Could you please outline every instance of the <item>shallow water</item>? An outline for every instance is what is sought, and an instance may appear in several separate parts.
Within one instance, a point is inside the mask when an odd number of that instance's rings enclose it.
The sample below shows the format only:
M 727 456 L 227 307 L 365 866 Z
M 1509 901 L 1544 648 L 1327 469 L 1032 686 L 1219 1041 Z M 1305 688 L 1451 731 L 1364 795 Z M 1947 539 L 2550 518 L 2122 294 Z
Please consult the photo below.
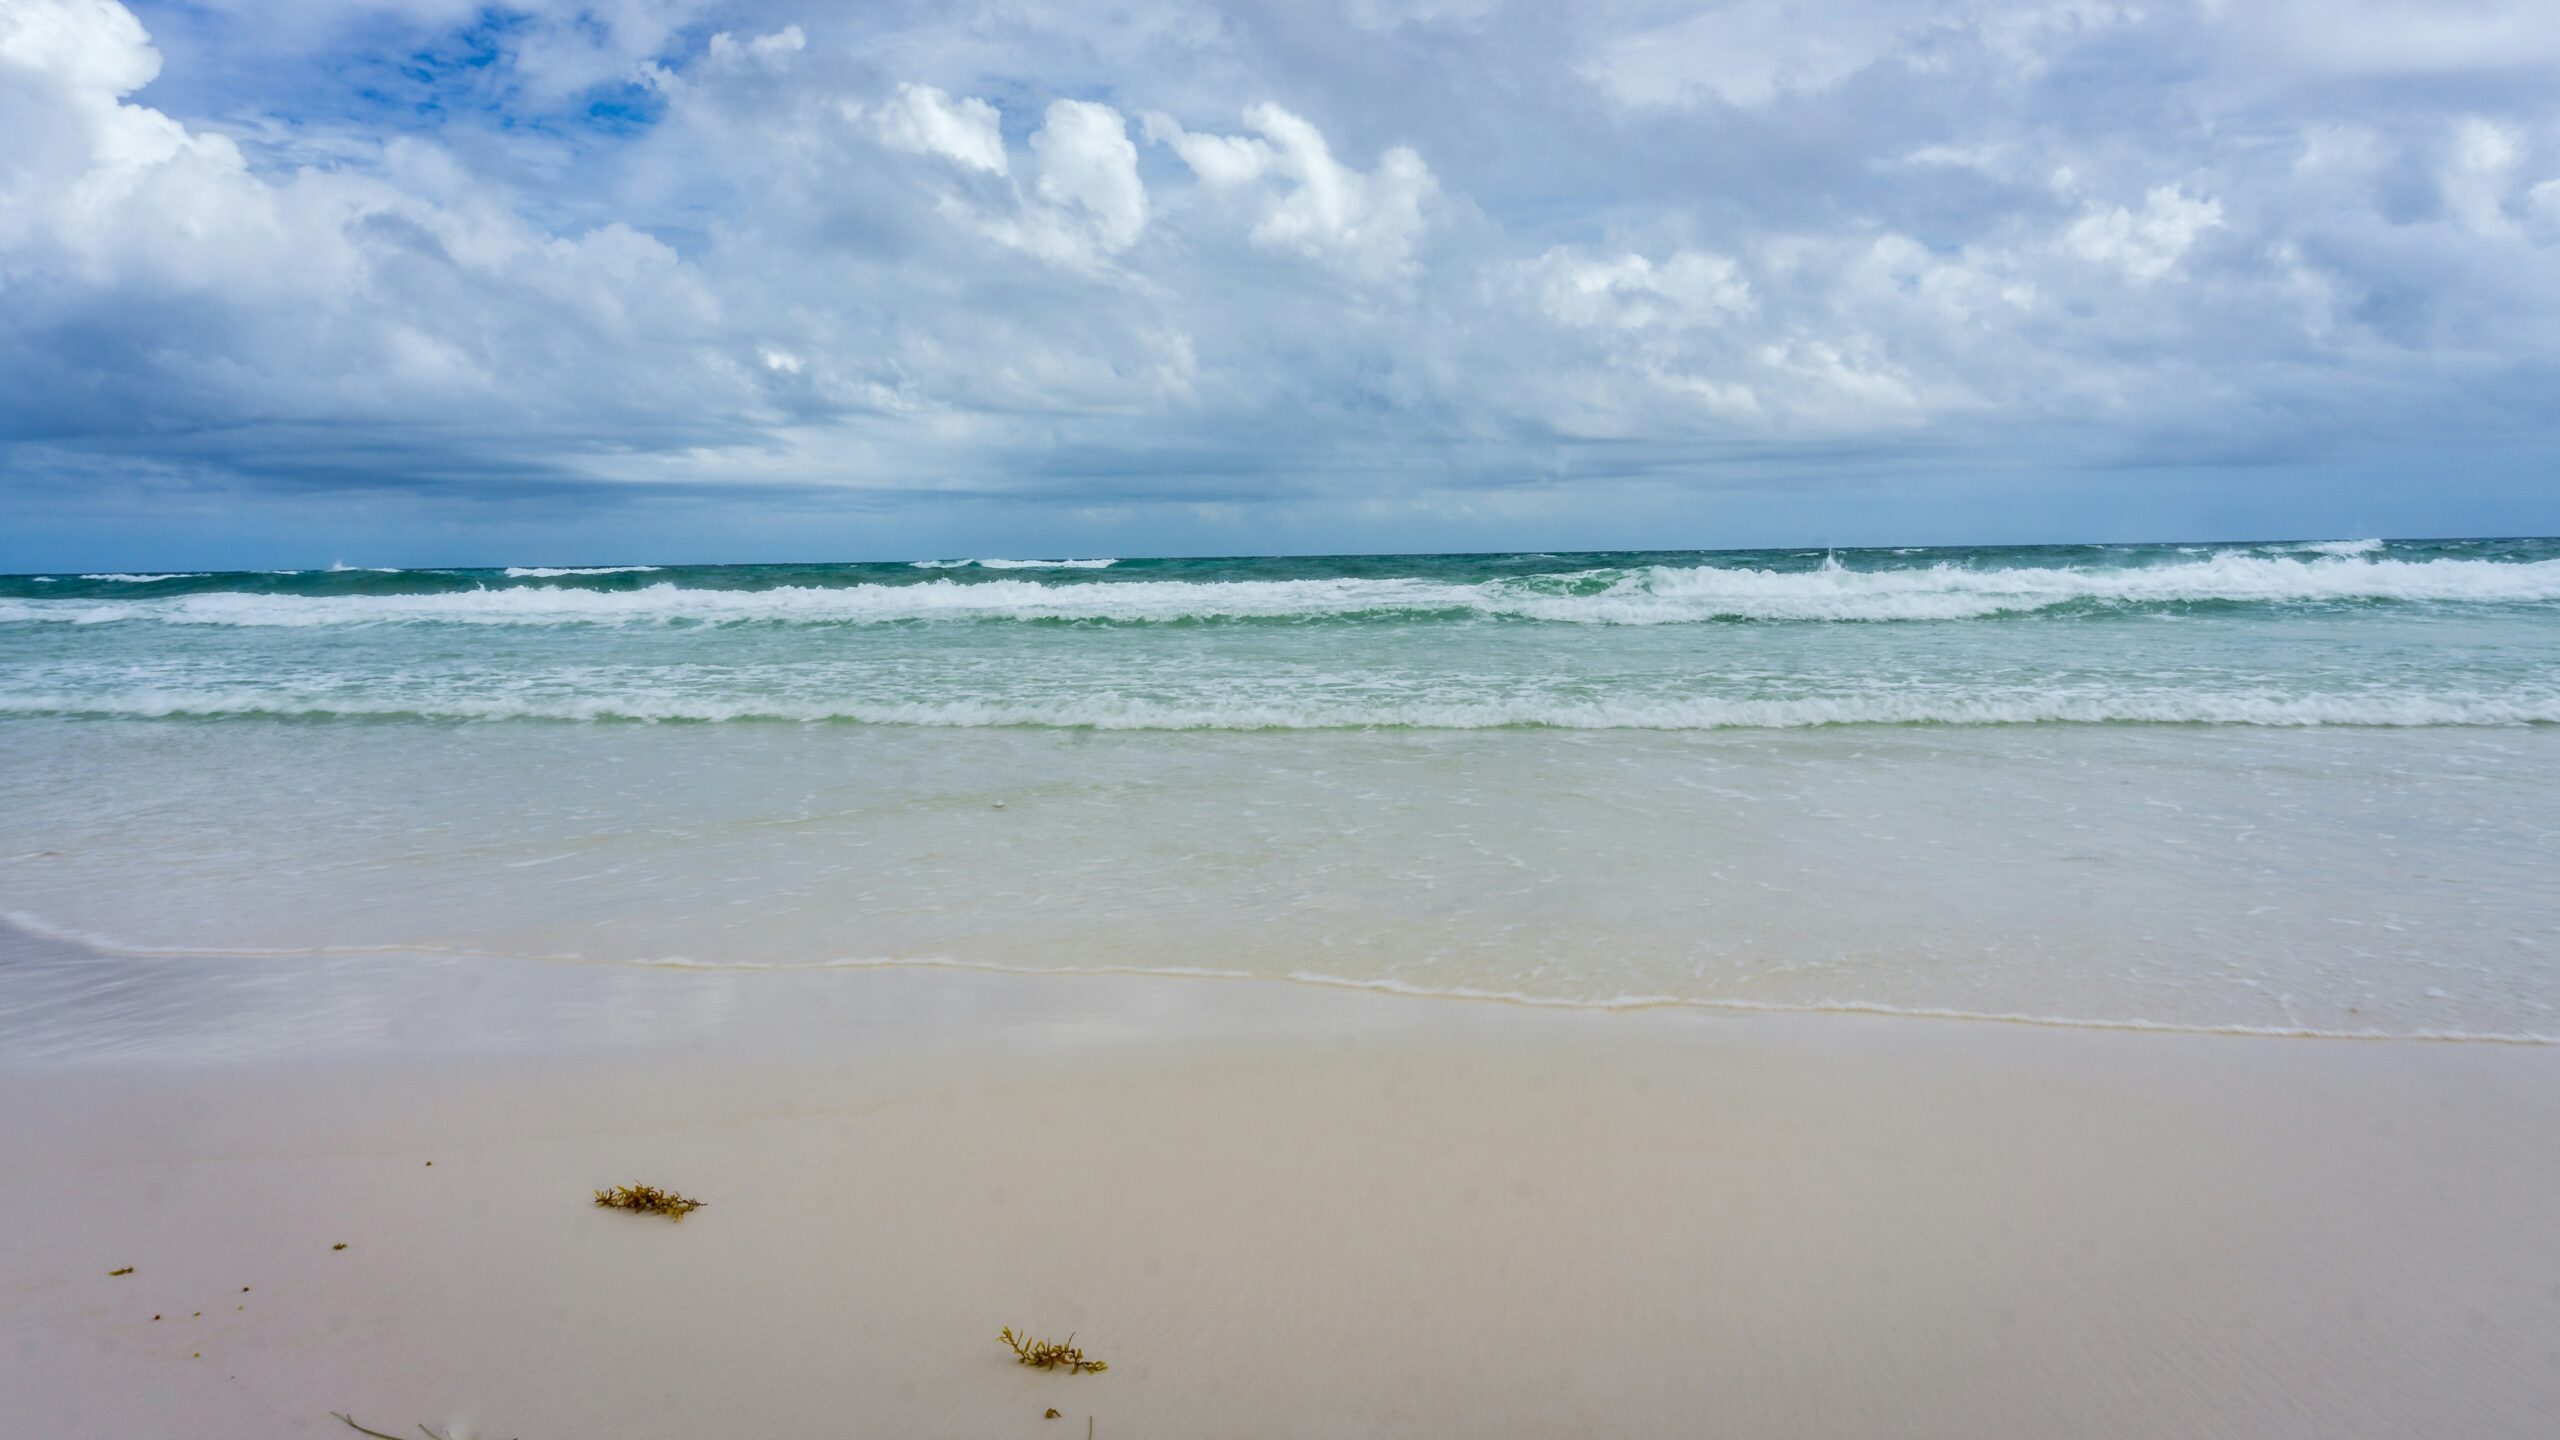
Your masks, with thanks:
M 2273 724 L 2486 725 L 2560 721 L 2560 544 L 2541 541 L 2310 545 L 1221 560 L 866 565 L 0 577 L 0 716 L 818 720 L 945 727 L 1038 726 L 1157 729 L 1460 728 L 1757 728 L 1852 723 L 2200 722 Z
M 2560 545 L 2539 541 L 1763 554 L 632 569 L 0 580 L 0 909 L 26 927 L 133 950 L 483 954 L 597 963 L 742 967 L 937 962 L 1010 968 L 1205 971 L 1558 1003 L 1872 1008 L 2194 1028 L 2552 1038 L 2560 1022 Z

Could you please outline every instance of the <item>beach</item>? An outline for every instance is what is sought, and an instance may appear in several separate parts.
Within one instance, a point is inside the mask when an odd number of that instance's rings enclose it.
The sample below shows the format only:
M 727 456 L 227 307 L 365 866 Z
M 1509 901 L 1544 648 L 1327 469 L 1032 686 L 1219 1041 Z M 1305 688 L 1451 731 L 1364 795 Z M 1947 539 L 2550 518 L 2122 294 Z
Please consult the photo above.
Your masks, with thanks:
M 1267 981 L 887 970 L 770 975 L 638 974 L 601 988 L 448 968 L 429 985 L 345 970 L 278 986 L 264 961 L 266 1002 L 119 1015 L 124 1058 L 11 1062 L 0 1127 L 13 1178 L 0 1310 L 14 1427 L 61 1436 L 347 1434 L 332 1411 L 396 1434 L 422 1421 L 451 1436 L 914 1434 L 1281 1435 L 2539 1435 L 2560 1401 L 2560 1050 L 2538 1045 L 2255 1038 L 1867 1016 L 1577 1011 L 1342 993 Z M 148 986 L 167 965 L 107 959 L 12 937 L 10 1014 L 66 1032 L 23 982 L 77 963 Z M 1072 1377 L 1019 1368 L 995 1336 L 1004 1325 L 1076 1340 L 1110 1370 Z M 710 1203 L 681 1222 L 595 1209 L 588 1192 L 621 1182 L 669 1185 Z M 389 1000 L 359 1021 L 341 1001 L 362 992 Z
M 1922 550 L 26 576 L 0 578 L 0 1137 L 12 1222 L 0 1228 L 0 1386 L 14 1430 L 77 1437 L 392 1434 L 508 1440 L 794 1435 L 1402 1436 L 2541 1436 L 2560 1403 L 2560 833 L 2560 546 L 2545 540 Z M 1017 1366 L 1000 1329 L 1077 1344 L 1110 1368 L 1073 1376 Z M 659 1185 L 708 1203 L 681 1222 L 596 1207 L 611 1185 Z
M 0 1440 L 1073 1440 L 2560 1440 L 2560 45 L 2560 4 L 1882 2 L 794 5 L 778 0 L 0 0 Z

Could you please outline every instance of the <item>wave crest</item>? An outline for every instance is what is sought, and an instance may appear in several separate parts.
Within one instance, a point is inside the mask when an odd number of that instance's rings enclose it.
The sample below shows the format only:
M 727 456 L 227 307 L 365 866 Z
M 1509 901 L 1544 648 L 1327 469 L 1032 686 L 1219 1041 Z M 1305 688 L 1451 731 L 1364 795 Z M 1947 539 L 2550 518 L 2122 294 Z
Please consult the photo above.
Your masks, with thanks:
M 666 581 L 619 592 L 559 586 L 487 588 L 456 592 L 313 596 L 212 592 L 161 599 L 0 601 L 0 623 L 28 622 L 307 626 L 431 623 L 521 625 L 676 623 L 866 624 L 923 621 L 1088 621 L 1140 623 L 1274 619 L 1481 617 L 1599 625 L 1649 625 L 1729 621 L 1870 622 L 1965 620 L 2081 606 L 2356 603 L 2522 604 L 2560 601 L 2560 561 L 2404 560 L 2326 556 L 2303 558 L 2221 552 L 2202 559 L 2144 567 L 1977 569 L 1954 565 L 1853 571 L 1832 560 L 1805 570 L 1659 565 L 1457 583 L 1400 577 L 1209 581 L 920 580 L 913 583 L 697 590 Z
M 910 562 L 913 568 L 936 570 L 978 568 L 992 570 L 1096 570 L 1110 568 L 1118 563 L 1115 558 L 1038 560 L 1029 559 L 976 558 L 949 560 L 921 560 Z

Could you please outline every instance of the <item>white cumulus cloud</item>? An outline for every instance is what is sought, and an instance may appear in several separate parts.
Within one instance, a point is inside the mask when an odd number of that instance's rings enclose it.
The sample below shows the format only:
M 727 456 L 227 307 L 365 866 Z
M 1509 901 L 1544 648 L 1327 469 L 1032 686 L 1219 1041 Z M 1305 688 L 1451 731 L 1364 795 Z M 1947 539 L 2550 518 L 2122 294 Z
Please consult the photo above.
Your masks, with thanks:
M 1048 106 L 1042 128 L 1028 141 L 1037 165 L 1036 193 L 1060 218 L 1089 232 L 1095 245 L 1105 251 L 1123 251 L 1136 241 L 1148 222 L 1148 199 L 1137 169 L 1137 150 L 1127 135 L 1121 114 L 1108 106 L 1089 101 L 1059 100 Z
M 998 110 L 985 100 L 967 96 L 957 100 L 932 85 L 901 84 L 891 98 L 882 103 L 872 118 L 882 143 L 900 151 L 938 157 L 963 167 L 997 175 L 1008 174 L 1009 165 Z
M 1257 244 L 1336 264 L 1366 277 L 1385 277 L 1406 271 L 1428 222 L 1427 209 L 1439 187 L 1419 154 L 1407 146 L 1389 147 L 1366 173 L 1337 161 L 1326 138 L 1312 123 L 1273 102 L 1250 106 L 1242 117 L 1254 136 L 1229 136 L 1189 132 L 1166 115 L 1149 116 L 1149 137 L 1172 147 L 1205 185 L 1251 195 L 1255 215 L 1250 234 Z

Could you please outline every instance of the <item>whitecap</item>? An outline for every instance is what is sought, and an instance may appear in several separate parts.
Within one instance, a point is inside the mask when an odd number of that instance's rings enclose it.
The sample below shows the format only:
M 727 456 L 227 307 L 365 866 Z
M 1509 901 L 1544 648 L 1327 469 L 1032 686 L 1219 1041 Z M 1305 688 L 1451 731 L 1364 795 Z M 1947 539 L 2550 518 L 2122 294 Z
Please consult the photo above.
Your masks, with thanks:
M 1027 570 L 1050 569 L 1093 570 L 1110 568 L 1118 563 L 1114 558 L 1041 560 L 1035 559 L 974 558 L 950 560 L 921 560 L 910 562 L 913 568 L 939 570 L 946 569 L 979 568 L 994 570 Z
M 2278 556 L 2226 551 L 2195 561 L 2116 568 L 1931 566 L 1860 571 L 1831 560 L 1795 570 L 1663 565 L 1456 583 L 1405 577 L 1244 581 L 1116 581 L 1062 585 L 1027 579 L 696 590 L 665 581 L 619 592 L 561 587 L 484 588 L 464 592 L 305 596 L 219 592 L 126 601 L 0 600 L 0 622 L 137 622 L 290 627 L 430 623 L 511 625 L 725 623 L 858 624 L 939 621 L 1088 621 L 1136 623 L 1434 615 L 1601 625 L 1653 625 L 1729 621 L 1816 622 L 1952 621 L 2037 612 L 2070 605 L 2422 603 L 2537 604 L 2560 601 L 2560 560 L 2527 562 Z

